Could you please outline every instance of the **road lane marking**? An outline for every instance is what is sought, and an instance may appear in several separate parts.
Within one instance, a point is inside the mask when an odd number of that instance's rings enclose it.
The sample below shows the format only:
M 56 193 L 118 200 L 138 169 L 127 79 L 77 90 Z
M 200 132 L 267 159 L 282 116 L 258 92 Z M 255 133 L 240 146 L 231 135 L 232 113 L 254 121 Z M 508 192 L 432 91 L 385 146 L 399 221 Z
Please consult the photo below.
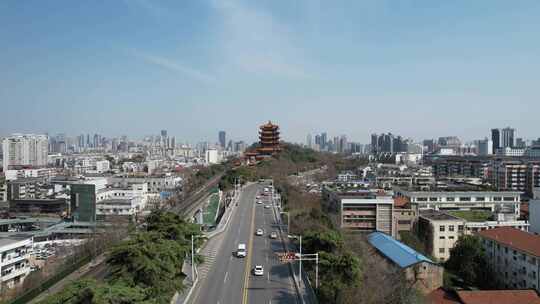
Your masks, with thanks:
M 245 271 L 244 273 L 245 277 L 243 291 L 243 304 L 247 304 L 248 302 L 249 277 L 251 265 L 251 257 L 253 245 L 254 226 L 255 224 L 255 208 L 252 206 L 251 222 L 250 227 L 249 235 L 250 235 L 249 239 L 247 256 L 247 260 L 245 266 Z
M 228 276 L 228 270 L 225 275 L 223 283 L 224 281 L 224 284 L 227 280 Z

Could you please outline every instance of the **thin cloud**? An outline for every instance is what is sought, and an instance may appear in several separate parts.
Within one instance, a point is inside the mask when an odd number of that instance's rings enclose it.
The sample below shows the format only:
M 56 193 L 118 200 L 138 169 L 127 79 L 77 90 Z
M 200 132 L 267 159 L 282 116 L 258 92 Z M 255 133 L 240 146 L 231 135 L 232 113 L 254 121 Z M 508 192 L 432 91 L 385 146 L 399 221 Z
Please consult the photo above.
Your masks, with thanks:
M 143 53 L 139 51 L 135 50 L 131 50 L 131 53 L 136 57 L 141 59 L 146 62 L 160 67 L 171 71 L 176 72 L 195 80 L 209 84 L 217 83 L 217 79 L 213 76 L 200 71 L 164 57 Z
M 229 61 L 241 69 L 249 73 L 270 74 L 290 78 L 307 78 L 312 76 L 300 62 L 305 56 L 302 51 L 294 47 L 292 32 L 285 26 L 277 21 L 265 11 L 244 5 L 238 1 L 210 1 L 211 5 L 223 18 L 223 25 L 221 29 L 223 38 L 223 49 Z
M 127 6 L 138 9 L 141 9 L 147 12 L 151 15 L 158 20 L 160 20 L 168 14 L 168 10 L 165 8 L 161 6 L 150 0 L 124 0 L 124 2 Z

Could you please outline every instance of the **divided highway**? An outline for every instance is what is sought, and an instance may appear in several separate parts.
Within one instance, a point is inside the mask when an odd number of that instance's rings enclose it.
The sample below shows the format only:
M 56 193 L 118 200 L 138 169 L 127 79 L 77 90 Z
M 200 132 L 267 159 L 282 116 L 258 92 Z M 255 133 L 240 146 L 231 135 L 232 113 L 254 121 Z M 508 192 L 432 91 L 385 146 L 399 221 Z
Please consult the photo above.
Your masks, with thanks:
M 269 234 L 273 231 L 279 232 L 272 206 L 271 196 L 262 196 L 263 186 L 255 184 L 246 187 L 241 194 L 239 202 L 227 228 L 222 234 L 211 239 L 203 252 L 206 257 L 208 253 L 206 265 L 201 266 L 200 278 L 190 302 L 204 304 L 273 303 L 298 303 L 298 296 L 289 266 L 280 262 L 275 253 L 284 251 L 280 238 L 271 239 Z M 243 258 L 235 257 L 239 243 L 247 244 L 247 256 Z M 253 272 L 254 265 L 262 265 L 264 269 L 264 274 L 256 277 Z M 256 229 L 262 229 L 264 232 L 262 236 L 255 235 Z M 261 195 L 260 199 L 256 201 L 256 195 Z M 256 204 L 260 200 L 262 204 Z

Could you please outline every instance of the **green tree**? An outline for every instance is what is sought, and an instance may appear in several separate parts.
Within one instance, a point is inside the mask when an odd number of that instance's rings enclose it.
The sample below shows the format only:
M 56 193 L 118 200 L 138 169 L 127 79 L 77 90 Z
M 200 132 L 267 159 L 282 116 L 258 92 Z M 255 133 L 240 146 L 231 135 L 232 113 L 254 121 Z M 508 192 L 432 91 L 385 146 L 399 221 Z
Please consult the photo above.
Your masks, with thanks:
M 341 235 L 338 231 L 331 230 L 317 231 L 309 230 L 304 233 L 303 239 L 303 243 L 305 252 L 310 253 L 318 252 L 322 251 L 329 252 L 333 252 L 342 247 L 343 243 L 343 239 Z
M 479 237 L 466 235 L 460 238 L 450 252 L 450 257 L 446 263 L 446 267 L 455 274 L 459 276 L 466 284 L 476 286 L 483 288 L 491 288 L 495 287 L 493 283 L 493 272 L 488 262 Z
M 320 262 L 319 263 L 319 274 L 322 279 L 320 287 L 317 292 L 321 303 L 341 303 L 344 289 L 358 286 L 361 282 L 361 272 L 359 259 L 350 252 L 347 251 L 340 255 L 324 252 L 319 253 Z

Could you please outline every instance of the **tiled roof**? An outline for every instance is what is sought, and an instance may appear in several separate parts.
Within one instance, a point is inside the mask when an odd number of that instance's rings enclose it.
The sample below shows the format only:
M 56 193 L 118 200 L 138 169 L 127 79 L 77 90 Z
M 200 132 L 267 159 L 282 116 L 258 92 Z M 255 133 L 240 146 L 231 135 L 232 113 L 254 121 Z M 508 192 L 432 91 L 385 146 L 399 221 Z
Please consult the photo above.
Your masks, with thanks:
M 374 232 L 368 235 L 368 242 L 373 246 L 383 255 L 401 267 L 401 268 L 405 268 L 418 263 L 423 262 L 428 262 L 434 264 L 431 260 L 413 249 L 382 232 Z
M 492 304 L 540 304 L 540 298 L 534 290 L 487 290 L 483 291 L 456 291 L 462 303 L 467 304 L 485 304 L 487 303 Z
M 447 291 L 441 288 L 438 288 L 427 295 L 426 299 L 426 303 L 429 304 L 461 304 L 455 292 Z
M 509 227 L 500 227 L 492 229 L 484 230 L 477 233 L 482 237 L 491 239 L 506 246 L 522 251 L 535 256 L 540 257 L 540 236 L 517 229 Z

